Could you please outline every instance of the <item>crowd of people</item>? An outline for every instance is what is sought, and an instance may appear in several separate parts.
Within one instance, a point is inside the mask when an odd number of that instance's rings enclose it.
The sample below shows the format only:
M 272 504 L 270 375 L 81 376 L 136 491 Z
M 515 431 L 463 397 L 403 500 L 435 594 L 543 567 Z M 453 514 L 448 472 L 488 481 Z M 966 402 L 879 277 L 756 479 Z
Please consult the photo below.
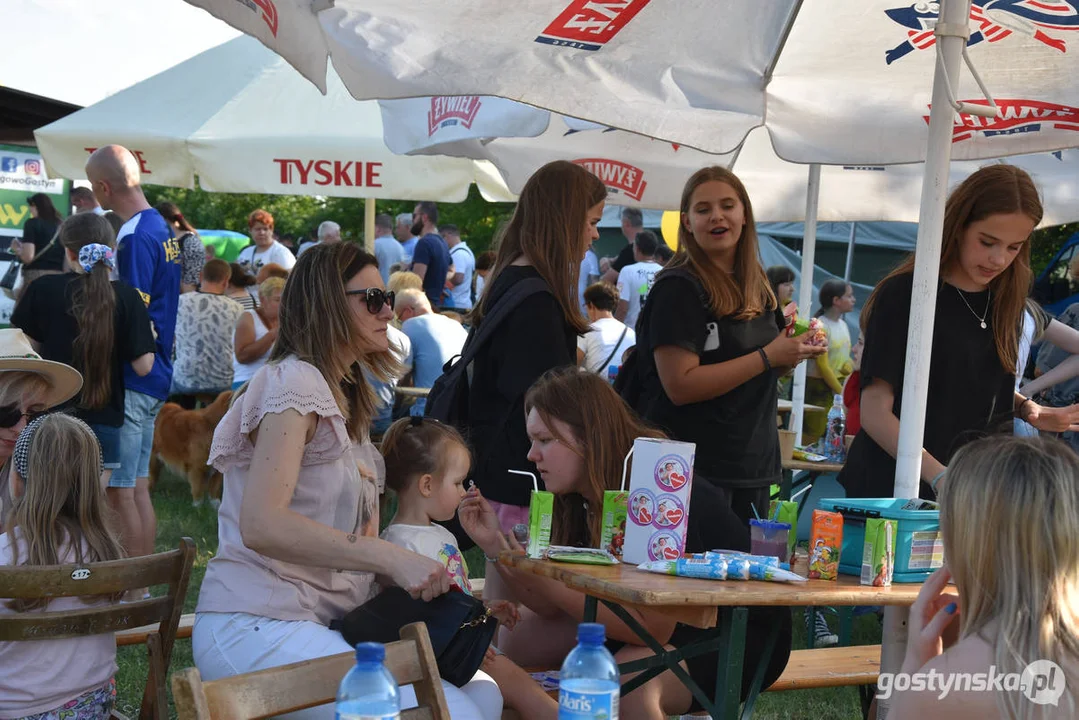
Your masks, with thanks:
M 95 150 L 86 165 L 95 204 L 61 222 L 41 202 L 23 245 L 35 261 L 52 227 L 65 272 L 48 272 L 27 284 L 9 330 L 0 332 L 0 565 L 86 562 L 152 553 L 155 523 L 146 480 L 156 414 L 167 397 L 235 394 L 215 432 L 209 462 L 224 475 L 218 546 L 201 586 L 192 637 L 194 660 L 204 680 L 211 680 L 350 650 L 333 623 L 389 585 L 426 600 L 471 585 L 462 551 L 477 545 L 487 559 L 484 601 L 503 626 L 481 671 L 461 687 L 442 683 L 452 718 L 497 720 L 508 705 L 528 718 L 554 718 L 559 710 L 521 668 L 558 665 L 572 647 L 586 598 L 565 585 L 495 562 L 501 552 L 521 552 L 513 527 L 527 521 L 532 472 L 555 497 L 552 542 L 587 547 L 598 545 L 603 494 L 619 485 L 623 459 L 637 437 L 669 438 L 697 444 L 686 550 L 749 549 L 749 523 L 781 476 L 776 407 L 783 377 L 809 360 L 809 397 L 843 395 L 860 410 L 860 425 L 840 480 L 851 497 L 888 497 L 893 491 L 913 262 L 905 263 L 877 286 L 862 313 L 861 337 L 853 348 L 843 317 L 855 303 L 848 283 L 823 283 L 817 312 L 829 336 L 826 348 L 785 332 L 794 279 L 790 270 L 761 266 L 751 198 L 734 172 L 707 167 L 689 177 L 681 197 L 677 252 L 644 227 L 639 210 L 622 211 L 626 244 L 615 258 L 599 258 L 593 248 L 608 194 L 603 182 L 578 164 L 553 161 L 533 173 L 492 253 L 475 254 L 429 201 L 405 215 L 377 217 L 374 254 L 341 239 L 341 227 L 326 222 L 296 256 L 274 233 L 274 217 L 260 209 L 248 217 L 253 242 L 232 265 L 186 248 L 197 235 L 175 206 L 150 207 L 139 186 L 138 164 L 124 148 Z M 923 497 L 940 501 L 947 567 L 927 581 L 912 611 L 905 669 L 984 672 L 991 663 L 1018 671 L 1034 659 L 1054 660 L 1073 686 L 1079 678 L 1078 556 L 1079 458 L 1054 439 L 1010 438 L 1015 417 L 1048 434 L 1079 429 L 1079 405 L 1045 406 L 1015 389 L 1024 333 L 1079 353 L 1078 334 L 1028 302 L 1030 235 L 1042 216 L 1037 190 L 1022 169 L 995 164 L 970 175 L 947 200 L 921 476 Z M 79 718 L 109 715 L 116 650 L 100 637 L 52 644 L 0 643 L 0 717 L 27 717 L 64 708 L 92 708 Z M 743 660 L 773 682 L 787 665 L 793 633 L 789 609 L 750 608 Z M 676 675 L 664 671 L 621 699 L 622 716 L 659 719 L 701 709 Z M 435 401 L 405 406 L 399 387 L 431 388 L 466 347 L 474 352 L 456 428 L 436 416 Z M 629 611 L 660 642 L 676 649 L 700 641 L 703 632 L 658 613 Z M 627 623 L 601 607 L 610 647 L 621 663 L 653 654 Z M 985 717 L 1029 716 L 1020 696 L 1001 692 L 944 701 L 976 705 Z M 716 691 L 718 655 L 705 653 L 682 663 L 706 694 Z M 911 691 L 892 700 L 894 717 L 925 715 L 932 697 Z M 35 668 L 86 667 L 85 671 L 21 676 L 10 669 L 32 661 Z M 379 498 L 388 486 L 398 497 L 396 516 L 382 519 Z M 325 705 L 296 713 L 312 720 L 334 714 Z M 416 702 L 412 689 L 402 687 L 402 707 Z M 36 610 L 5 602 L 0 613 Z

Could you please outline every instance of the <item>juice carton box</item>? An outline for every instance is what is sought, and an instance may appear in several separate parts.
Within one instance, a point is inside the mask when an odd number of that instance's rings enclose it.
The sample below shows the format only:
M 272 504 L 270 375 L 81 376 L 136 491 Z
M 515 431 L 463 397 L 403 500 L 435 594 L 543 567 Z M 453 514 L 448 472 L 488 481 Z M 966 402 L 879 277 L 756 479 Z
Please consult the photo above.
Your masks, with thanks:
M 691 443 L 645 438 L 637 438 L 631 454 L 633 459 L 627 502 L 627 515 L 623 560 L 634 565 L 657 560 L 672 560 L 681 557 L 684 552 L 690 502 L 695 445 Z
M 868 518 L 866 521 L 865 536 L 860 584 L 887 587 L 892 585 L 897 540 L 898 520 L 884 518 Z
M 628 492 L 621 490 L 604 492 L 601 526 L 601 543 L 600 548 L 609 552 L 618 558 L 622 557 L 626 534 Z
M 788 553 L 787 557 L 793 559 L 795 549 L 797 542 L 798 506 L 798 502 L 774 500 L 770 502 L 769 513 L 769 517 L 776 521 L 790 524 L 792 529 L 788 534 Z
M 812 579 L 836 580 L 838 576 L 840 553 L 842 545 L 843 519 L 839 512 L 830 512 L 818 509 L 813 511 L 809 550 L 809 566 L 808 577 Z
M 529 511 L 528 539 L 526 553 L 529 558 L 541 559 L 550 545 L 553 517 L 554 493 L 538 490 L 538 480 L 533 473 L 513 470 L 509 470 L 510 473 L 531 477 L 534 487 L 530 500 Z

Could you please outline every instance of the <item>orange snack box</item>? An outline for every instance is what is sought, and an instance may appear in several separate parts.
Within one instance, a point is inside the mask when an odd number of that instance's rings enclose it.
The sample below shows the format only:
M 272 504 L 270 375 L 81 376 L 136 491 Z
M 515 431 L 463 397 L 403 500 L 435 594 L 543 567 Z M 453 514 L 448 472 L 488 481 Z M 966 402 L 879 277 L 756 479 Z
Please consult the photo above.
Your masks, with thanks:
M 809 550 L 809 566 L 808 577 L 812 579 L 837 580 L 838 571 L 842 542 L 843 520 L 841 513 L 818 510 L 813 511 Z

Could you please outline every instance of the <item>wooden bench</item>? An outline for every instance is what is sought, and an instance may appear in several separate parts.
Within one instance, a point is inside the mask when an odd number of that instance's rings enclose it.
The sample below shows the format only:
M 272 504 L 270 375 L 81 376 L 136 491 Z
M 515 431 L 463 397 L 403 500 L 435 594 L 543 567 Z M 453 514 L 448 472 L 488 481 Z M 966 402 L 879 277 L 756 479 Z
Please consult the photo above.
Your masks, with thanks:
M 791 652 L 789 662 L 781 675 L 767 691 L 801 690 L 815 688 L 858 686 L 875 684 L 880 671 L 881 645 L 866 645 L 864 646 L 836 647 L 795 650 Z

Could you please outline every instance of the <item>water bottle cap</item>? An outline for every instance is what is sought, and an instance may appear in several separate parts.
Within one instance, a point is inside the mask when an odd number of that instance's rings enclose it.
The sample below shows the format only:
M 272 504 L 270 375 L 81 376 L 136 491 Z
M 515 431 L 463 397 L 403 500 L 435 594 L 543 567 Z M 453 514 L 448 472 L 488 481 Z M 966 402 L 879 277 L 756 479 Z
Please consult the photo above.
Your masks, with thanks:
M 358 663 L 383 663 L 385 656 L 385 649 L 383 645 L 378 643 L 364 642 L 356 645 L 355 649 L 356 655 L 356 659 Z
M 597 623 L 580 623 L 578 630 L 578 642 L 582 644 L 597 645 L 604 644 L 606 637 L 604 625 Z
M 843 395 L 841 394 L 835 394 L 834 397 L 834 404 L 839 405 L 843 405 Z

